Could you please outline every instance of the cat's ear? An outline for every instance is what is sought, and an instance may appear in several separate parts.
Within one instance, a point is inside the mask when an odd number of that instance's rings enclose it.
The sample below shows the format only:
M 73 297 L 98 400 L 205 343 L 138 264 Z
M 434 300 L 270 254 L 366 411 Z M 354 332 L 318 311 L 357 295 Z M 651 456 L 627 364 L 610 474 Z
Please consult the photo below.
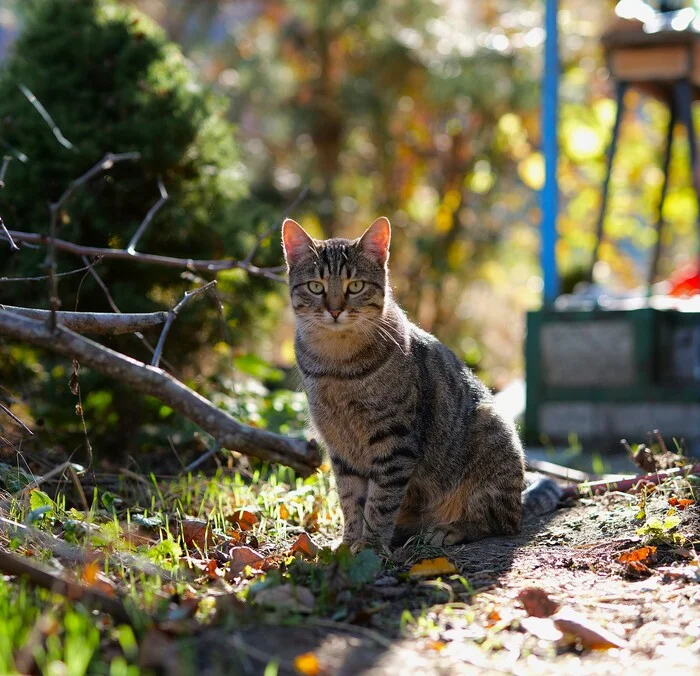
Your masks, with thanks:
M 313 247 L 313 240 L 297 222 L 288 218 L 283 222 L 282 229 L 282 240 L 285 257 L 288 265 L 292 263 L 309 252 Z
M 389 248 L 391 236 L 391 228 L 389 220 L 385 217 L 380 217 L 374 221 L 370 227 L 365 232 L 360 239 L 360 245 L 365 254 L 379 263 L 383 265 L 387 262 L 389 255 Z

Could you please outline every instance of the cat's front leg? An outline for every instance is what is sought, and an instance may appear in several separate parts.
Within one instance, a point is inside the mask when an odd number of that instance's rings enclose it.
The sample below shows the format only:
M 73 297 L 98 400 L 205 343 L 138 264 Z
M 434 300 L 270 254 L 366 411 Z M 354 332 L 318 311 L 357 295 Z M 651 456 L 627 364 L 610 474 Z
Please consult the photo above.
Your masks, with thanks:
M 407 444 L 403 444 L 374 459 L 372 477 L 369 482 L 367 497 L 364 513 L 365 517 L 362 538 L 362 543 L 377 544 L 386 547 L 390 545 L 395 530 L 397 517 L 406 493 L 408 485 L 417 464 L 417 448 Z
M 344 520 L 343 544 L 347 545 L 354 550 L 359 549 L 362 538 L 364 517 L 363 512 L 366 501 L 368 489 L 368 480 L 338 457 L 331 457 L 342 512 Z

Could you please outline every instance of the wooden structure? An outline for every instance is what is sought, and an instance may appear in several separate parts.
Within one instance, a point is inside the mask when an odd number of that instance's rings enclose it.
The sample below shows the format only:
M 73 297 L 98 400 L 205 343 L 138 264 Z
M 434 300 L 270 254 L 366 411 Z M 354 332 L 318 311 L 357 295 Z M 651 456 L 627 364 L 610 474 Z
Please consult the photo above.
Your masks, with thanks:
M 557 196 L 556 173 L 557 157 L 556 134 L 558 67 L 556 45 L 556 0 L 547 0 L 547 31 L 543 88 L 543 143 L 547 179 L 542 193 L 543 221 L 541 256 L 544 282 L 544 308 L 528 315 L 526 350 L 526 405 L 524 433 L 528 442 L 566 443 L 571 433 L 587 444 L 609 449 L 618 445 L 621 438 L 645 442 L 647 431 L 657 428 L 670 437 L 685 438 L 692 446 L 700 446 L 700 301 L 663 302 L 658 299 L 641 299 L 635 302 L 610 302 L 604 307 L 592 299 L 587 309 L 554 309 L 558 286 L 554 254 L 556 239 Z M 617 111 L 610 147 L 589 281 L 603 240 L 609 182 L 624 114 L 625 93 L 634 86 L 664 101 L 671 111 L 662 166 L 664 177 L 656 226 L 658 234 L 648 274 L 649 288 L 655 280 L 661 250 L 662 208 L 666 195 L 671 144 L 676 123 L 686 128 L 695 189 L 700 198 L 696 137 L 692 119 L 692 104 L 700 95 L 700 20 L 692 9 L 658 13 L 641 0 L 636 3 L 643 17 L 618 17 L 602 38 L 610 73 L 616 82 Z M 628 0 L 623 4 L 628 8 L 635 2 Z

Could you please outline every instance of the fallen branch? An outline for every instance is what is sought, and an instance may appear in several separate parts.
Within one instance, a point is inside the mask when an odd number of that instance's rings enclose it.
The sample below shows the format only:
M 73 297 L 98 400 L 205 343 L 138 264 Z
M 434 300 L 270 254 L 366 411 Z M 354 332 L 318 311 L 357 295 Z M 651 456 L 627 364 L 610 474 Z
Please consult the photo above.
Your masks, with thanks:
M 146 558 L 127 553 L 115 552 L 107 555 L 102 552 L 79 547 L 71 544 L 48 533 L 27 525 L 21 524 L 0 515 L 0 532 L 9 538 L 14 538 L 31 547 L 44 549 L 50 551 L 54 557 L 68 561 L 73 564 L 82 564 L 97 561 L 102 563 L 107 562 L 112 566 L 116 565 L 135 570 L 170 581 L 174 579 L 174 575 L 156 565 Z
M 593 495 L 601 495 L 610 492 L 627 492 L 634 488 L 641 483 L 657 485 L 670 478 L 691 476 L 700 474 L 700 463 L 654 473 L 640 475 L 630 478 L 617 481 L 601 480 L 563 488 L 562 498 L 571 498 L 576 499 Z
M 163 311 L 151 313 L 118 313 L 72 312 L 62 311 L 56 313 L 57 323 L 73 331 L 95 335 L 112 336 L 138 332 L 151 328 L 162 325 L 167 321 L 168 313 Z M 51 316 L 51 310 L 46 310 L 4 305 L 0 305 L 0 309 L 35 320 L 45 321 Z
M 589 481 L 591 477 L 587 473 L 571 468 L 546 461 L 527 458 L 527 465 L 528 469 L 535 471 L 548 476 L 576 483 L 580 483 Z
M 56 249 L 79 256 L 98 256 L 106 259 L 127 260 L 134 262 L 186 270 L 217 273 L 224 270 L 241 269 L 252 275 L 283 283 L 285 279 L 280 273 L 284 271 L 284 266 L 261 268 L 252 264 L 232 259 L 204 260 L 196 260 L 141 253 L 130 253 L 125 249 L 117 249 L 79 245 L 68 241 L 50 237 L 41 234 L 10 230 L 9 235 L 17 242 L 22 242 L 45 245 L 53 245 Z
M 5 311 L 0 310 L 0 334 L 22 342 L 44 348 L 79 361 L 83 365 L 120 381 L 140 392 L 155 397 L 193 422 L 215 438 L 222 448 L 234 450 L 270 462 L 283 464 L 293 468 L 303 476 L 309 476 L 321 463 L 316 443 L 289 438 L 242 424 L 185 385 L 163 371 L 111 350 L 60 326 L 53 330 L 43 323 Z
M 120 599 L 110 597 L 96 589 L 92 589 L 78 583 L 67 580 L 54 574 L 19 556 L 0 550 L 0 571 L 6 574 L 25 578 L 31 585 L 43 588 L 65 597 L 71 601 L 78 601 L 88 606 L 109 614 L 118 622 L 132 624 L 134 619 L 131 614 Z

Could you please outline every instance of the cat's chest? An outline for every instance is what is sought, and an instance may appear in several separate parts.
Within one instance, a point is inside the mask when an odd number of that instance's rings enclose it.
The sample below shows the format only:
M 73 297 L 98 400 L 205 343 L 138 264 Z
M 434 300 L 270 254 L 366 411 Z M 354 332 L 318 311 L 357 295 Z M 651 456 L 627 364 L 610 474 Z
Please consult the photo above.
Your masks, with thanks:
M 369 441 L 381 425 L 387 425 L 387 414 L 391 414 L 397 407 L 396 388 L 389 387 L 385 379 L 377 378 L 366 380 L 360 384 L 355 381 L 346 381 L 334 379 L 316 379 L 304 381 L 309 405 L 309 409 L 313 423 L 331 452 L 343 456 L 359 468 L 371 462 L 373 450 L 379 452 L 381 448 L 372 449 Z M 408 404 L 409 409 L 416 408 L 413 393 L 408 391 L 400 397 L 401 404 Z M 410 426 L 410 414 L 403 419 Z

